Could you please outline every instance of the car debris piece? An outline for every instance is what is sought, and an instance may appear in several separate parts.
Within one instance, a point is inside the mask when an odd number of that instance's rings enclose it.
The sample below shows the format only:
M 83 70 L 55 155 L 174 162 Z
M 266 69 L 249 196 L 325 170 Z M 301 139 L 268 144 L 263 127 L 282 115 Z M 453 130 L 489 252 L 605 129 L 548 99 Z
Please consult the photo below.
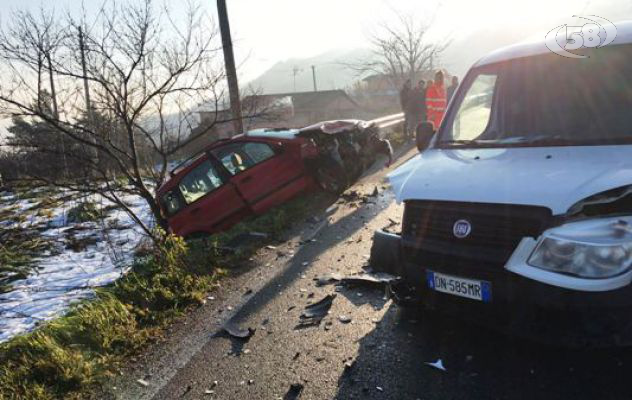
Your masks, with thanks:
M 442 359 L 438 359 L 437 361 L 430 363 L 432 362 L 425 362 L 425 364 L 433 368 L 438 369 L 443 371 L 447 371 L 445 367 L 443 365 Z
M 146 380 L 142 379 L 138 379 L 136 382 L 142 386 L 146 387 L 150 385 L 149 384 Z
M 295 400 L 299 398 L 305 386 L 299 383 L 296 383 L 291 385 L 288 391 L 283 398 L 283 400 Z
M 346 276 L 340 280 L 340 283 L 347 286 L 383 286 L 391 283 L 398 279 L 396 276 L 387 273 L 381 272 L 377 272 L 375 273 L 364 273 L 357 275 Z
M 235 326 L 231 324 L 227 324 L 222 328 L 226 333 L 232 337 L 237 339 L 246 340 L 250 338 L 255 333 L 256 329 L 250 327 L 243 329 L 239 327 Z
M 306 306 L 303 312 L 300 317 L 300 321 L 298 327 L 305 327 L 315 325 L 319 325 L 321 321 L 328 313 L 328 312 L 331 307 L 336 296 L 336 294 L 329 294 L 319 301 L 310 305 Z
M 350 323 L 352 320 L 352 318 L 346 315 L 340 315 L 339 318 L 338 318 L 341 323 L 346 324 Z
M 317 278 L 314 278 L 317 287 L 323 286 L 339 282 L 343 277 L 339 274 L 333 274 Z

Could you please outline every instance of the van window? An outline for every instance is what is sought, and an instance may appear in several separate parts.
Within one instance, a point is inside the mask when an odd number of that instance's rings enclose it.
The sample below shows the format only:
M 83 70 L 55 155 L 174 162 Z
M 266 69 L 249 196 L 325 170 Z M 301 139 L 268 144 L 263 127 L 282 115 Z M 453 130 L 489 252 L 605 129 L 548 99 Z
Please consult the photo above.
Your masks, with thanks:
M 476 77 L 467 91 L 463 100 L 455 116 L 452 135 L 454 140 L 471 140 L 480 136 L 486 129 L 490 121 L 493 96 L 496 85 L 497 75 L 493 74 L 481 74 Z
M 223 181 L 215 168 L 210 161 L 206 160 L 199 165 L 182 178 L 179 184 L 179 188 L 185 201 L 188 204 L 192 203 L 222 185 Z
M 438 142 L 439 146 L 450 143 L 461 146 L 541 146 L 576 145 L 632 144 L 632 82 L 632 45 L 617 45 L 582 51 L 589 58 L 579 59 L 561 57 L 555 54 L 546 54 L 527 57 L 484 67 L 470 82 L 460 103 L 454 105 L 456 110 L 445 124 Z M 476 142 L 453 142 L 463 140 Z

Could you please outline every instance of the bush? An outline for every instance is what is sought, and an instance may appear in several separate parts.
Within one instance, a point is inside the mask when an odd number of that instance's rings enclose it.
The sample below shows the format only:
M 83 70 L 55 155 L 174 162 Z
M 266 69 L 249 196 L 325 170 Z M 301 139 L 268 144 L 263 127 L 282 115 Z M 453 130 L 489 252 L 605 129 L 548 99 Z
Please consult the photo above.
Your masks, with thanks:
M 67 222 L 72 223 L 76 223 L 96 221 L 102 218 L 102 213 L 99 211 L 94 203 L 85 201 L 80 203 L 68 211 Z

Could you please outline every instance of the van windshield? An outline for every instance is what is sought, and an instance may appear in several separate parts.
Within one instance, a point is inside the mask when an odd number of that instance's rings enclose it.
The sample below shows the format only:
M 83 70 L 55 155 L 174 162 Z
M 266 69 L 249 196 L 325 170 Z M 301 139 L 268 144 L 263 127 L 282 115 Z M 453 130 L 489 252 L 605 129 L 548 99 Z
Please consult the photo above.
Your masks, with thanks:
M 464 91 L 460 94 L 446 121 L 437 144 L 438 147 L 460 146 L 485 147 L 580 145 L 621 144 L 632 143 L 632 46 L 613 46 L 584 52 L 590 58 L 572 59 L 553 54 L 534 56 L 488 66 L 472 73 L 465 83 Z

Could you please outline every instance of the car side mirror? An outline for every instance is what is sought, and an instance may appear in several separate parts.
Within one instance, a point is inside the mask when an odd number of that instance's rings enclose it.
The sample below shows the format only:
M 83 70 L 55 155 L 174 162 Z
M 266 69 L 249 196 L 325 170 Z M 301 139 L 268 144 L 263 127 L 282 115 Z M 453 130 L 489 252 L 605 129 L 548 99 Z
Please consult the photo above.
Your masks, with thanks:
M 435 133 L 435 129 L 433 123 L 429 121 L 424 121 L 419 124 L 416 128 L 416 145 L 419 151 L 422 152 L 427 149 Z

